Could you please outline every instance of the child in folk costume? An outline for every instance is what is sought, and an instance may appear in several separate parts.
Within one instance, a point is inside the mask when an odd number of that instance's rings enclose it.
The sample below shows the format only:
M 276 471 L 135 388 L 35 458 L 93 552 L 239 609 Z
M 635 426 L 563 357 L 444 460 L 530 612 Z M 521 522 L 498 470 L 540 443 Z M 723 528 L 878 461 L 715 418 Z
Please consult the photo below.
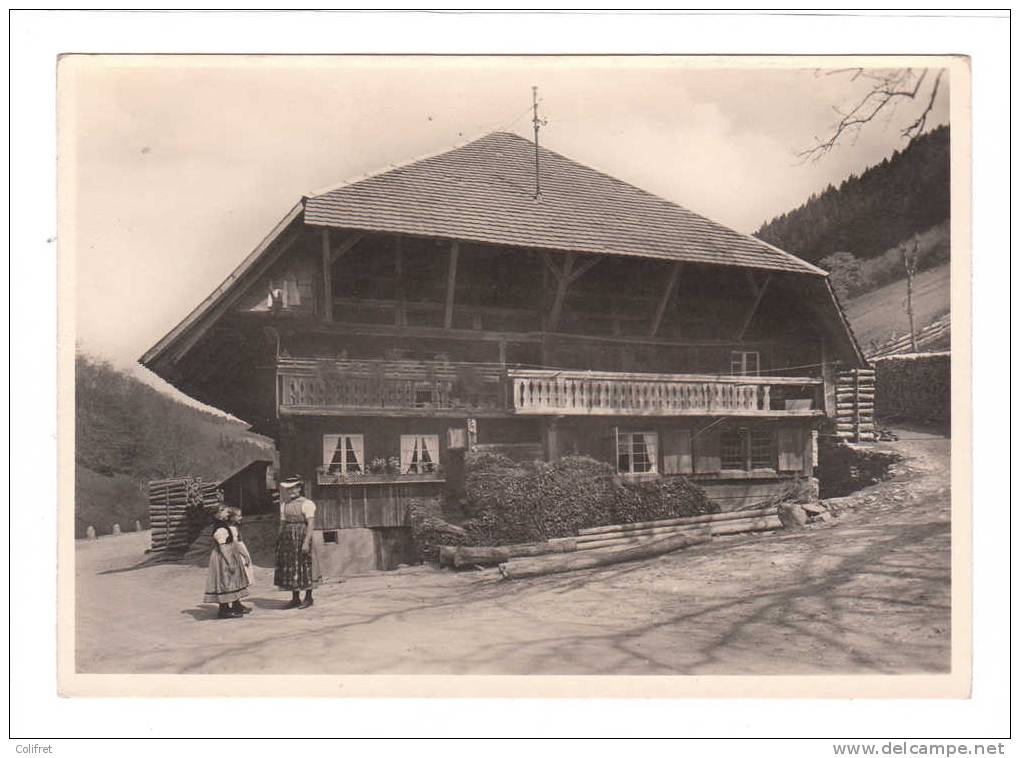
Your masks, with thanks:
M 320 578 L 315 545 L 313 540 L 315 504 L 303 496 L 303 482 L 298 476 L 280 481 L 280 529 L 276 551 L 276 565 L 274 575 L 274 585 L 292 592 L 292 598 L 286 608 L 307 608 L 313 605 L 313 588 Z M 302 590 L 305 594 L 303 603 L 300 596 Z
M 246 547 L 242 552 L 238 529 L 230 523 L 230 513 L 228 508 L 222 507 L 216 512 L 213 535 L 213 548 L 210 557 L 205 593 L 205 602 L 216 602 L 219 606 L 218 618 L 238 618 L 251 611 L 251 608 L 242 604 L 240 599 L 249 595 L 248 588 L 249 582 L 245 567 Z

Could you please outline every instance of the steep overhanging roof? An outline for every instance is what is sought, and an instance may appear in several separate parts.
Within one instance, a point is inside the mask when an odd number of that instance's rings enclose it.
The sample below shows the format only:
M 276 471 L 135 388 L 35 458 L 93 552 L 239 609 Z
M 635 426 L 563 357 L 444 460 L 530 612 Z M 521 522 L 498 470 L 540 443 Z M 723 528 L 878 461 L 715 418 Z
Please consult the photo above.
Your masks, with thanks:
M 302 203 L 298 203 L 278 222 L 270 232 L 221 284 L 216 288 L 175 327 L 140 358 L 139 362 L 159 374 L 164 375 L 157 368 L 159 363 L 172 356 L 178 357 L 197 341 L 196 330 L 200 335 L 202 322 L 208 322 L 229 309 L 252 283 L 268 269 L 301 233 L 303 209 Z
M 538 151 L 542 192 L 535 198 L 535 144 L 513 133 L 496 132 L 453 149 L 306 197 L 305 221 L 312 225 L 431 237 L 444 237 L 489 244 L 605 255 L 629 256 L 769 270 L 825 276 L 824 270 L 749 235 L 742 234 L 650 193 L 543 147 Z
M 864 358 L 828 280 L 827 272 L 774 246 L 711 221 L 676 204 L 543 148 L 540 152 L 542 196 L 534 198 L 534 144 L 516 135 L 496 132 L 453 149 L 304 197 L 215 290 L 140 359 L 141 363 L 174 384 L 175 365 L 299 237 L 305 225 L 459 240 L 518 248 L 654 259 L 754 269 L 804 276 L 808 288 L 823 287 L 836 312 L 847 349 L 864 366 Z

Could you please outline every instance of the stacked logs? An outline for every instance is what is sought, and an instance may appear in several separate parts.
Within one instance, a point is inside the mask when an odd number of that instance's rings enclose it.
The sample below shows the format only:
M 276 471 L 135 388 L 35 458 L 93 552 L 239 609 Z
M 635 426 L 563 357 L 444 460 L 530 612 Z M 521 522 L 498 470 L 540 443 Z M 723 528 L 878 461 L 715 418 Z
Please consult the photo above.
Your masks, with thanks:
M 500 564 L 500 572 L 506 579 L 568 571 L 650 557 L 711 540 L 717 536 L 772 530 L 782 528 L 776 505 L 749 510 L 580 529 L 576 537 L 551 539 L 543 542 L 488 547 L 444 546 L 440 547 L 440 565 L 464 566 Z
M 151 481 L 149 485 L 149 505 L 152 551 L 173 550 L 185 550 L 192 540 L 196 513 L 201 513 L 204 505 L 201 481 L 193 478 L 175 478 Z
M 876 429 L 874 419 L 875 391 L 875 371 L 871 369 L 855 369 L 839 373 L 836 391 L 836 435 L 850 442 L 867 442 L 876 440 Z

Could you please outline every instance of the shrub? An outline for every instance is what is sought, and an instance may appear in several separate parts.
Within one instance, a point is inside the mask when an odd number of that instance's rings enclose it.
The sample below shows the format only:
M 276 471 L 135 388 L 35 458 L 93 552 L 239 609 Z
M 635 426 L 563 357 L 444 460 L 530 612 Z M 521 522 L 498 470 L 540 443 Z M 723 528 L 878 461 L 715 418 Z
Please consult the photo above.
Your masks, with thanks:
M 848 445 L 844 440 L 819 440 L 819 464 L 821 497 L 826 498 L 844 496 L 863 488 L 887 479 L 892 475 L 891 467 L 904 459 L 901 454 L 880 448 Z
M 875 414 L 884 419 L 906 419 L 926 423 L 949 424 L 951 413 L 951 359 L 949 353 L 930 353 L 926 354 L 892 356 L 875 360 L 876 380 Z
M 537 541 L 575 535 L 580 528 L 701 514 L 717 511 L 697 486 L 681 477 L 634 484 L 618 482 L 609 464 L 581 456 L 566 457 L 552 463 L 537 462 L 517 463 L 504 455 L 487 453 L 468 457 L 466 464 L 466 508 L 470 518 L 464 525 L 476 545 L 495 545 Z
M 411 501 L 408 505 L 408 519 L 419 559 L 423 562 L 438 562 L 438 545 L 457 545 L 474 544 L 463 528 L 451 524 L 445 520 L 440 499 L 419 498 Z

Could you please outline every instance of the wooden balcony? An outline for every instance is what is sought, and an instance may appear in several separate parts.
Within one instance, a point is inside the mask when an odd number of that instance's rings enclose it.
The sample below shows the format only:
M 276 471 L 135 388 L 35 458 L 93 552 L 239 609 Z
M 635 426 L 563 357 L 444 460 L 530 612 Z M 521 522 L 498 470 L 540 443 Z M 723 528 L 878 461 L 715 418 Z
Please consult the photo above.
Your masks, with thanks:
M 806 416 L 823 415 L 816 402 L 821 380 L 809 377 L 745 377 L 705 375 L 533 370 L 508 370 L 508 377 L 511 384 L 511 402 L 515 414 L 542 415 L 589 415 L 666 416 L 689 415 L 706 416 Z
M 737 377 L 733 376 L 508 369 L 490 365 L 404 361 L 360 361 L 281 358 L 278 364 L 278 406 L 281 414 L 310 415 L 367 415 L 498 416 L 502 415 L 737 416 L 822 416 L 819 400 L 822 380 L 810 377 Z
M 462 415 L 467 412 L 483 415 L 487 413 L 507 414 L 506 373 L 500 366 L 482 366 L 444 362 L 321 360 L 282 358 L 278 363 L 278 408 L 285 414 L 402 415 L 417 413 L 425 415 Z

